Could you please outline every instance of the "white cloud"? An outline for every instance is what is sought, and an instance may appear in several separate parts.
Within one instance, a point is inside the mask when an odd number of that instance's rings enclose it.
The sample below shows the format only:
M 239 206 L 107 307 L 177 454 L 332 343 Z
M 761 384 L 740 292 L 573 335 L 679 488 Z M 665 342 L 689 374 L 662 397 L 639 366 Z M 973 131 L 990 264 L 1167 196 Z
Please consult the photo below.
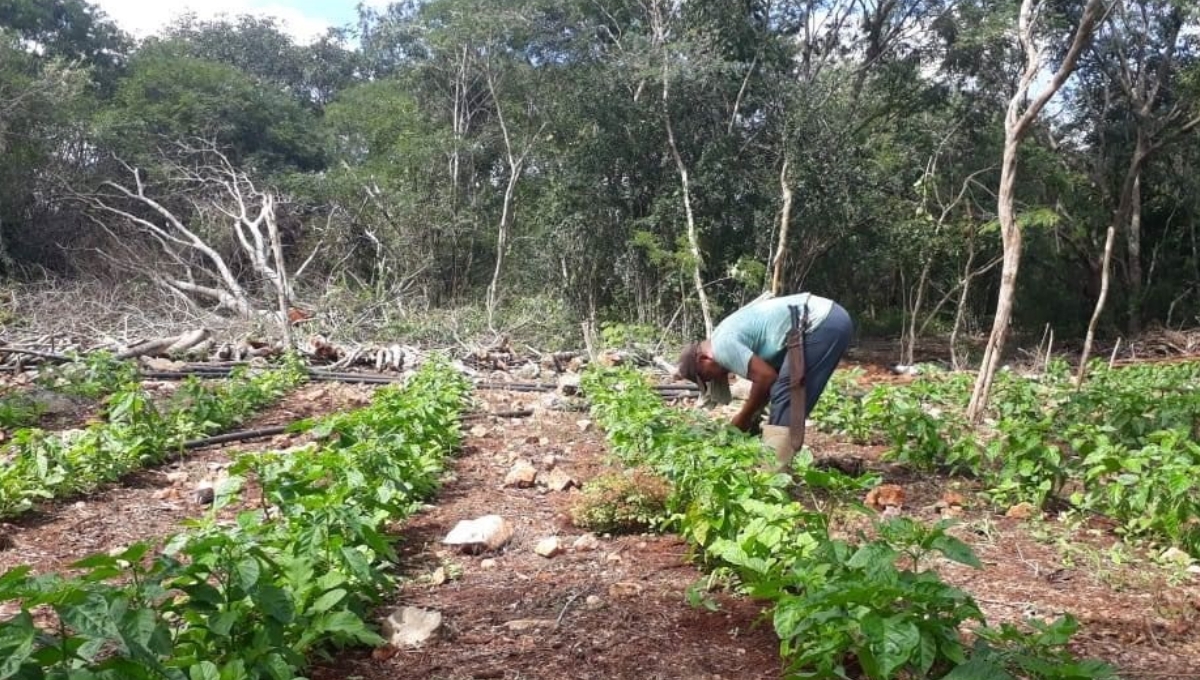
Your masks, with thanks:
M 275 17 L 286 31 L 301 43 L 311 42 L 322 34 L 332 24 L 326 19 L 306 14 L 298 9 L 277 3 L 261 3 L 254 0 L 159 0 L 153 3 L 142 0 L 94 0 L 92 1 L 122 28 L 139 38 L 155 34 L 187 12 L 193 13 L 201 18 L 208 19 L 223 15 L 232 17 L 244 14 Z

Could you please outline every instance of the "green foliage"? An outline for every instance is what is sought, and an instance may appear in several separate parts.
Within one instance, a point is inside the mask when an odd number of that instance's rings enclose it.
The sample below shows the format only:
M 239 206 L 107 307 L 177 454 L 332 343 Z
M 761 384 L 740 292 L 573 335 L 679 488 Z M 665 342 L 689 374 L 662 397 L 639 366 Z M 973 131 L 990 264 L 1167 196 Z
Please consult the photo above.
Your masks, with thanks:
M 96 399 L 138 382 L 138 370 L 135 362 L 119 360 L 110 352 L 100 351 L 81 357 L 67 363 L 51 366 L 39 373 L 37 380 L 38 384 L 61 393 Z
M 166 409 L 160 411 L 137 382 L 126 382 L 106 399 L 107 421 L 56 436 L 37 429 L 17 430 L 6 453 L 9 461 L 0 471 L 0 516 L 12 516 L 27 511 L 36 502 L 89 491 L 141 467 L 162 461 L 189 439 L 210 435 L 240 422 L 245 417 L 266 406 L 308 378 L 302 363 L 291 355 L 280 368 L 253 373 L 241 370 L 219 385 L 192 380 L 182 386 Z M 92 376 L 84 384 L 107 384 L 107 380 Z
M 1196 442 L 1200 427 L 1200 363 L 1150 364 L 1111 369 L 1099 361 L 1091 367 L 1090 377 L 1081 390 L 1074 389 L 1069 367 L 1059 360 L 1039 376 L 1024 377 L 1008 372 L 999 375 L 994 402 L 994 426 L 976 433 L 965 426 L 960 411 L 969 397 L 970 376 L 929 373 L 907 386 L 877 386 L 865 393 L 844 389 L 833 391 L 813 416 L 821 426 L 862 441 L 885 440 L 892 445 L 887 455 L 918 468 L 947 468 L 983 479 L 994 502 L 1003 504 L 1025 501 L 1041 506 L 1054 499 L 1113 517 L 1129 534 L 1164 537 L 1200 555 L 1200 506 L 1196 502 L 1200 455 Z
M 31 426 L 37 422 L 45 410 L 42 404 L 20 393 L 14 393 L 0 397 L 0 429 L 9 430 Z
M 663 521 L 670 489 L 664 480 L 643 469 L 635 469 L 627 471 L 616 471 L 596 476 L 585 484 L 582 492 L 572 505 L 571 516 L 573 523 L 583 528 L 602 533 L 631 533 L 653 529 Z
M 370 407 L 310 424 L 325 442 L 291 455 L 245 455 L 239 459 L 227 484 L 218 491 L 212 514 L 160 546 L 138 543 L 119 555 L 95 555 L 74 564 L 79 576 L 31 576 L 24 566 L 0 576 L 0 602 L 19 602 L 20 613 L 0 623 L 0 680 L 49 677 L 193 680 L 285 680 L 298 677 L 308 655 L 324 647 L 382 642 L 366 621 L 370 607 L 389 591 L 393 553 L 382 531 L 384 521 L 405 516 L 434 487 L 443 457 L 458 444 L 457 416 L 466 399 L 467 382 L 443 362 L 433 361 L 403 388 L 380 389 Z M 260 508 L 240 512 L 234 525 L 218 519 L 220 511 L 239 500 L 242 475 L 253 471 L 262 490 Z M 56 630 L 38 630 L 30 612 L 44 605 L 64 623 Z
M 1052 625 L 1053 636 L 1023 634 L 1013 629 L 970 647 L 964 644 L 959 631 L 967 623 L 984 624 L 982 613 L 971 597 L 922 567 L 933 554 L 978 568 L 979 562 L 967 545 L 950 534 L 946 523 L 929 527 L 908 519 L 895 519 L 875 526 L 874 537 L 860 534 L 854 542 L 830 536 L 828 515 L 809 510 L 789 498 L 789 476 L 762 471 L 770 455 L 761 442 L 702 417 L 666 407 L 642 377 L 631 371 L 590 371 L 582 386 L 591 401 L 594 418 L 604 426 L 615 454 L 629 465 L 646 465 L 672 482 L 670 526 L 690 542 L 710 567 L 731 571 L 751 595 L 772 603 L 771 614 L 790 677 L 863 677 L 875 680 L 914 677 L 952 677 L 980 667 L 1019 669 L 1025 678 L 1107 677 L 1105 664 L 1076 661 L 1056 643 L 1068 624 Z

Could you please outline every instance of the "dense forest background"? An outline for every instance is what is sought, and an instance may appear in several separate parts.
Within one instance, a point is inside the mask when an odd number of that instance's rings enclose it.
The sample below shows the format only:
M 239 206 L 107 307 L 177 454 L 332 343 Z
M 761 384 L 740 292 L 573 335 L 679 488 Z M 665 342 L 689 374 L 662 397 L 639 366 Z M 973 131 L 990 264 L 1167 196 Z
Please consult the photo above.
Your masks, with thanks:
M 293 304 L 377 310 L 398 334 L 441 309 L 473 310 L 481 327 L 532 326 L 575 346 L 581 322 L 634 333 L 644 328 L 688 338 L 704 333 L 703 297 L 716 318 L 772 286 L 782 228 L 779 289 L 807 289 L 838 299 L 855 315 L 863 334 L 968 334 L 990 328 L 1002 271 L 997 199 L 1007 112 L 1031 57 L 1018 38 L 1018 2 L 993 0 L 434 0 L 360 9 L 358 22 L 301 45 L 271 20 L 243 17 L 212 21 L 184 18 L 160 35 L 134 41 L 85 0 L 0 0 L 0 273 L 11 283 L 88 280 L 234 314 L 274 305 L 273 267 L 256 229 L 264 216 L 278 234 Z M 1200 12 L 1191 0 L 1109 1 L 1070 77 L 1021 142 L 1014 197 L 1023 253 L 1012 328 L 1037 336 L 1049 325 L 1062 337 L 1082 337 L 1102 289 L 1106 235 L 1112 228 L 1111 281 L 1099 331 L 1113 338 L 1154 326 L 1196 326 L 1200 312 Z M 1062 60 L 1085 2 L 1051 0 L 1038 6 L 1035 29 L 1044 67 L 1030 85 L 1035 93 Z

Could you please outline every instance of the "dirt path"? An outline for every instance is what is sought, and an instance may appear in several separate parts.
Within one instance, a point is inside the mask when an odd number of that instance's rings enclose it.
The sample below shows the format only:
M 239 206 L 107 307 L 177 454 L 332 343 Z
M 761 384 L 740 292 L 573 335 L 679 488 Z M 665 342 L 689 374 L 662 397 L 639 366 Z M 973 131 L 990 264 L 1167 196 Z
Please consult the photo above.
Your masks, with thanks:
M 493 422 L 467 439 L 464 453 L 454 464 L 455 479 L 440 494 L 436 504 L 403 527 L 404 570 L 411 579 L 396 596 L 397 603 L 437 610 L 443 614 L 443 633 L 422 648 L 401 651 L 390 658 L 374 658 L 367 652 L 353 653 L 313 670 L 314 680 L 356 677 L 366 680 L 554 679 L 773 679 L 781 676 L 777 642 L 768 622 L 756 624 L 761 609 L 752 602 L 721 596 L 721 611 L 710 612 L 687 605 L 684 592 L 702 575 L 688 563 L 686 544 L 672 536 L 601 537 L 595 550 L 570 550 L 573 541 L 585 532 L 571 526 L 565 515 L 574 492 L 503 488 L 503 478 L 517 458 L 530 459 L 545 473 L 548 455 L 580 482 L 603 470 L 605 451 L 602 435 L 576 426 L 583 414 L 540 410 L 534 418 Z M 439 544 L 458 520 L 499 513 L 515 525 L 513 541 L 496 553 L 466 555 Z M 524 407 L 536 403 L 542 395 L 479 394 L 492 412 Z M 533 553 L 537 541 L 557 535 L 569 550 L 549 559 Z M 454 578 L 436 586 L 430 576 L 440 567 Z
M 82 497 L 49 503 L 0 525 L 0 534 L 5 535 L 4 549 L 0 549 L 0 573 L 19 565 L 30 564 L 39 573 L 62 571 L 70 564 L 87 555 L 171 534 L 177 530 L 183 520 L 203 514 L 206 507 L 195 501 L 194 491 L 201 482 L 215 479 L 238 452 L 273 447 L 286 447 L 301 444 L 305 438 L 283 435 L 271 440 L 261 440 L 193 450 L 180 460 L 135 472 L 121 481 Z M 301 419 L 362 406 L 370 399 L 370 388 L 325 384 L 304 385 L 276 405 L 255 416 L 239 430 L 287 424 Z

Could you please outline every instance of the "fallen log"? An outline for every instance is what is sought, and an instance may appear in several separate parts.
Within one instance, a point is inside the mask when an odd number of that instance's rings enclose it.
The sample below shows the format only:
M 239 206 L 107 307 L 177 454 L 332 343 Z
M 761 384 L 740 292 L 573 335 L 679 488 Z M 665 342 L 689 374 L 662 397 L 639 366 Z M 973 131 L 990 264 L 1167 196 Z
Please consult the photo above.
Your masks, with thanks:
M 188 450 L 221 444 L 279 435 L 288 432 L 290 426 L 271 426 L 256 429 L 227 433 L 205 438 L 187 441 L 183 443 L 182 448 Z

